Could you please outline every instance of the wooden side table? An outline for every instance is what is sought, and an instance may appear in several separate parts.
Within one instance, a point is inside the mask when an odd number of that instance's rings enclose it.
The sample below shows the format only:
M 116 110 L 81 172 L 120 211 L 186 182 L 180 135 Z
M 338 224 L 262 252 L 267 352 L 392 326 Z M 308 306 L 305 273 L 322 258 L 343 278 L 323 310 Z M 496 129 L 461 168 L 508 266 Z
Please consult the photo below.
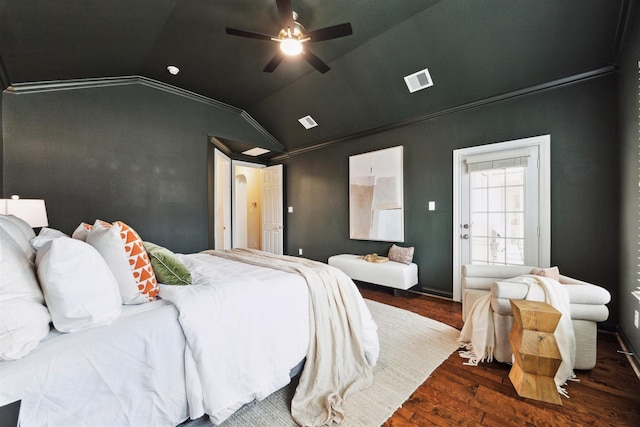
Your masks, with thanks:
M 550 305 L 542 302 L 510 299 L 515 322 L 510 333 L 510 341 L 514 358 L 514 362 L 509 374 L 509 378 L 520 396 L 560 405 L 562 404 L 554 379 L 556 373 L 562 361 L 558 346 L 555 339 L 554 333 L 562 314 Z

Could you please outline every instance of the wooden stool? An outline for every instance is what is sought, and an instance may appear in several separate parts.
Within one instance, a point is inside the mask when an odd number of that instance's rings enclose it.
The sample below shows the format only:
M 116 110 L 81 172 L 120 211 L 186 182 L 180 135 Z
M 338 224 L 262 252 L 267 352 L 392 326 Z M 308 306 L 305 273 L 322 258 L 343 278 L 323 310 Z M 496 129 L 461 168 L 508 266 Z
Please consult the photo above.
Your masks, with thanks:
M 554 379 L 556 373 L 562 361 L 558 346 L 555 339 L 554 333 L 562 314 L 550 305 L 542 302 L 510 299 L 515 322 L 510 333 L 510 341 L 514 357 L 514 362 L 509 374 L 509 378 L 520 396 L 560 405 L 562 404 Z

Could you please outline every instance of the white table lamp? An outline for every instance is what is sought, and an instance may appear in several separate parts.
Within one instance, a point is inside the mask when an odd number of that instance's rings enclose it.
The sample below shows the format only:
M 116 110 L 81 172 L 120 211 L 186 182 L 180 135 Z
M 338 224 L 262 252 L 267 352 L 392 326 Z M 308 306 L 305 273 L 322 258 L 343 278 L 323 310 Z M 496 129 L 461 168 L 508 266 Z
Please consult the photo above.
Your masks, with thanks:
M 0 214 L 10 214 L 22 219 L 29 224 L 32 228 L 48 226 L 48 221 L 44 199 L 25 199 L 13 198 L 11 199 L 0 199 Z

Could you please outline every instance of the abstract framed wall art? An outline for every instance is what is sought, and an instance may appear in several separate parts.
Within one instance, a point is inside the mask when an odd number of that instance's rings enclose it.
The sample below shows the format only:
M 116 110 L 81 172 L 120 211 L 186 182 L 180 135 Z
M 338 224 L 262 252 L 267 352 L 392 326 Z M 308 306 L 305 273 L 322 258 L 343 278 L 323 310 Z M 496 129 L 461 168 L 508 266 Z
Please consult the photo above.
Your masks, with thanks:
M 366 240 L 400 242 L 404 241 L 403 182 L 403 146 L 398 146 L 371 152 L 350 156 L 349 161 L 349 202 L 350 238 L 357 240 Z

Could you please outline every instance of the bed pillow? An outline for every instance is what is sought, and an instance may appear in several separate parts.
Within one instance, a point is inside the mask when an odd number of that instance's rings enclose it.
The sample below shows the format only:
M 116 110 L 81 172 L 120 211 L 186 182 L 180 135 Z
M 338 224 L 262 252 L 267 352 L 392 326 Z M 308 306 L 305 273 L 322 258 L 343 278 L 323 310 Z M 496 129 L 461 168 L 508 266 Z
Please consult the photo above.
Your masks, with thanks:
M 161 283 L 171 285 L 188 285 L 192 284 L 192 278 L 190 273 L 186 266 L 178 260 L 173 252 L 161 246 L 148 242 L 143 242 L 150 259 L 157 280 Z
M 30 242 L 35 236 L 33 229 L 23 220 L 13 215 L 0 214 L 0 228 L 4 229 L 6 232 L 23 251 L 32 262 L 35 256 L 35 252 L 31 246 Z
M 394 244 L 389 250 L 388 255 L 389 260 L 401 263 L 407 264 L 411 264 L 414 252 L 414 247 L 400 247 Z
M 70 237 L 61 231 L 47 227 L 43 227 L 40 231 L 38 235 L 31 240 L 31 245 L 36 251 L 50 241 L 56 238 L 65 237 L 67 238 Z
M 133 229 L 121 221 L 116 221 L 111 225 L 97 219 L 87 237 L 87 243 L 95 247 L 104 258 L 116 279 L 120 290 L 123 304 L 139 304 L 152 301 L 158 295 L 158 286 L 152 266 L 141 239 Z
M 49 312 L 45 306 L 42 292 L 38 284 L 33 264 L 25 254 L 23 250 L 4 229 L 0 227 L 0 245 L 2 253 L 0 260 L 0 360 L 11 360 L 20 358 L 29 353 L 49 333 L 51 320 Z
M 72 238 L 74 238 L 82 241 L 86 241 L 89 233 L 92 229 L 92 225 L 84 222 L 81 222 L 72 234 Z
M 122 303 L 116 280 L 101 255 L 91 246 L 81 241 L 67 237 L 62 237 L 51 240 L 39 249 L 36 256 L 37 273 L 54 326 L 61 332 L 71 332 L 109 324 L 120 315 Z
M 72 237 L 79 240 L 86 241 L 89 234 L 92 230 L 93 226 L 84 222 L 81 222 L 72 234 L 71 238 Z M 101 224 L 107 228 L 112 225 L 106 221 L 96 220 Z

